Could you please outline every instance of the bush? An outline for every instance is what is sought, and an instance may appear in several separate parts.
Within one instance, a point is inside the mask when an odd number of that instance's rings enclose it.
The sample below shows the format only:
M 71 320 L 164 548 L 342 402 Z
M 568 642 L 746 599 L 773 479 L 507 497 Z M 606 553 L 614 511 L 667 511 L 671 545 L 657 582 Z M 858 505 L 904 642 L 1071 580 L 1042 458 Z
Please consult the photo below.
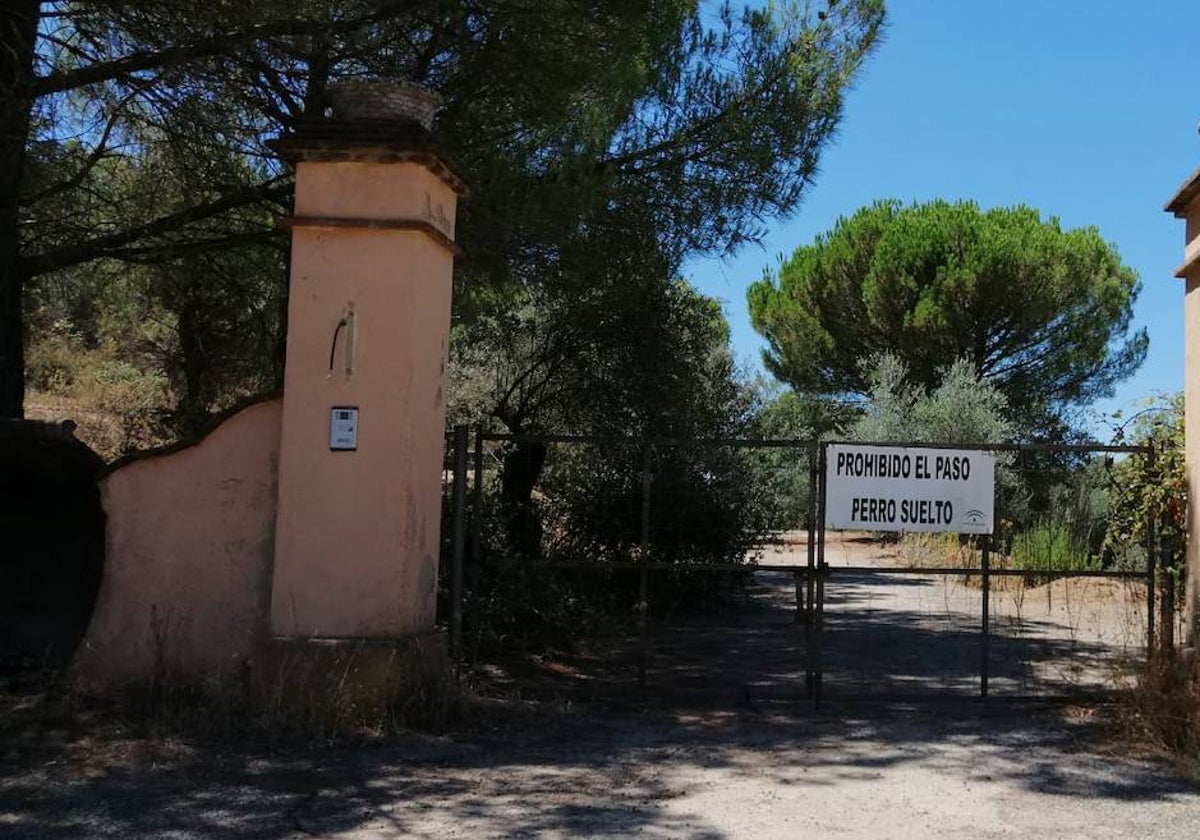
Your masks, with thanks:
M 605 564 L 645 561 L 656 563 L 745 563 L 767 532 L 782 518 L 764 472 L 770 468 L 758 451 L 706 445 L 657 447 L 651 460 L 649 540 L 643 545 L 643 487 L 644 449 L 635 440 L 591 444 L 553 444 L 531 500 L 539 535 L 537 557 L 528 557 L 510 536 L 509 517 L 503 509 L 500 474 L 491 476 L 479 515 L 486 557 L 467 568 L 463 634 L 469 648 L 572 649 L 585 637 L 632 626 L 640 595 L 638 571 L 605 569 Z M 714 608 L 738 592 L 745 578 L 740 574 L 719 572 L 651 572 L 650 615 L 682 609 Z M 579 563 L 596 567 L 577 570 L 553 569 L 536 561 Z
M 619 591 L 613 573 L 584 571 L 572 572 L 534 567 L 519 561 L 491 563 L 485 577 L 469 587 L 464 599 L 464 638 L 466 646 L 472 655 L 497 649 L 542 650 L 573 650 L 581 638 L 594 637 L 610 627 L 617 612 L 617 602 L 625 602 L 628 609 L 636 584 L 632 586 L 628 572 Z
M 852 430 L 854 439 L 869 442 L 972 443 L 997 443 L 1012 440 L 1017 428 L 1007 417 L 1008 403 L 1003 393 L 992 383 L 980 376 L 969 359 L 959 359 L 941 370 L 941 383 L 935 388 L 926 390 L 911 383 L 909 370 L 897 356 L 885 354 L 863 362 L 872 383 L 868 409 Z
M 1167 558 L 1167 571 L 1176 577 L 1176 593 L 1183 593 L 1187 532 L 1186 517 L 1188 494 L 1184 453 L 1184 415 L 1182 394 L 1159 399 L 1132 419 L 1131 443 L 1154 447 L 1154 456 L 1131 455 L 1112 465 L 1110 480 L 1110 498 L 1111 512 L 1104 550 L 1117 558 L 1127 554 L 1137 554 L 1146 543 L 1148 524 L 1153 521 L 1160 555 Z M 1123 426 L 1115 436 L 1116 443 L 1124 442 L 1125 434 Z
M 31 341 L 27 357 L 27 382 L 29 390 L 26 405 L 28 415 L 36 419 L 73 419 L 77 424 L 77 436 L 105 458 L 111 460 L 132 449 L 147 448 L 168 442 L 174 437 L 164 422 L 174 401 L 166 376 L 159 372 L 144 370 L 119 358 L 120 349 L 104 341 L 91 347 L 66 324 L 58 324 Z

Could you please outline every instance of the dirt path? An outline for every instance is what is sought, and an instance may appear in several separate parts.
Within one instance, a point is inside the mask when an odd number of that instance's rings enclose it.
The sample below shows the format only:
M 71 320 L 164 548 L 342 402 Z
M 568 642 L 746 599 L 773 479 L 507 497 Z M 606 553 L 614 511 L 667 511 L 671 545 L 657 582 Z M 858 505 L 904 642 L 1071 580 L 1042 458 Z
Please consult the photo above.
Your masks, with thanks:
M 1164 764 L 1131 756 L 1087 709 L 1001 697 L 978 700 L 977 590 L 930 576 L 834 580 L 830 590 L 827 701 L 819 712 L 804 697 L 804 628 L 794 622 L 792 575 L 760 573 L 742 605 L 719 614 L 659 621 L 653 624 L 645 693 L 639 692 L 636 633 L 600 653 L 496 664 L 478 673 L 485 686 L 506 700 L 481 702 L 458 734 L 444 738 L 398 736 L 376 742 L 284 752 L 142 741 L 113 731 L 60 733 L 24 730 L 0 741 L 0 836 L 7 838 L 340 838 L 541 837 L 852 838 L 1178 838 L 1200 836 L 1200 791 Z M 1037 621 L 1032 637 L 1011 642 L 1018 653 L 1034 642 L 1043 661 L 1081 661 L 1081 650 L 1104 660 L 1122 648 L 1116 621 L 1098 620 L 1094 639 L 1070 616 L 1124 614 L 1094 592 L 1065 607 L 1067 593 L 1051 591 L 1040 617 L 1023 605 L 1022 621 Z M 1001 639 L 994 680 L 999 693 L 1039 684 L 1033 657 L 1007 659 Z M 905 704 L 870 700 L 869 686 L 912 689 L 923 699 Z M 860 565 L 862 555 L 829 561 Z
M 979 579 L 954 575 L 890 574 L 887 569 L 912 565 L 912 559 L 894 546 L 882 546 L 858 535 L 830 534 L 825 553 L 831 570 L 826 583 L 826 613 L 821 655 L 827 696 L 969 696 L 979 693 L 983 654 L 981 630 L 982 592 Z M 1075 578 L 1045 584 L 1012 577 L 994 577 L 991 590 L 988 665 L 990 694 L 998 696 L 1075 696 L 1104 691 L 1126 681 L 1144 656 L 1146 641 L 1145 588 L 1140 582 Z M 771 560 L 797 558 L 797 548 L 774 555 Z
M 74 765 L 68 752 L 35 766 L 16 767 L 7 754 L 0 776 L 0 835 L 10 838 L 281 838 L 603 837 L 793 838 L 797 837 L 898 838 L 1184 838 L 1200 834 L 1200 794 L 1164 767 L 1100 749 L 1092 725 L 1042 707 L 899 709 L 874 706 L 832 714 L 778 715 L 758 713 L 554 715 L 541 709 L 532 717 L 449 739 L 402 737 L 378 744 L 278 754 L 182 747 L 133 757 L 118 750 L 105 762 Z

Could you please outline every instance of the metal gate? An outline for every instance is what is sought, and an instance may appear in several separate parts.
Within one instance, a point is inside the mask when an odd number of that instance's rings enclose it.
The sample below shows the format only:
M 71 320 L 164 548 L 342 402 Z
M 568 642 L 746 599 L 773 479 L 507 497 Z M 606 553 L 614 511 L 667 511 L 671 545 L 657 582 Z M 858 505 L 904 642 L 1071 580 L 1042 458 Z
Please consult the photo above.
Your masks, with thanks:
M 1170 589 L 1172 579 L 1155 536 L 1155 522 L 1147 521 L 1139 556 L 1102 565 L 1070 544 L 1061 509 L 1050 524 L 1035 526 L 1026 546 L 1009 535 L 933 538 L 932 560 L 899 549 L 882 553 L 876 544 L 874 561 L 847 544 L 858 537 L 826 532 L 826 448 L 822 443 L 818 460 L 820 477 L 817 549 L 810 581 L 815 589 L 808 618 L 812 626 L 807 682 L 816 705 L 828 696 L 898 698 L 938 695 L 1071 697 L 1105 690 L 1131 677 L 1132 667 L 1156 642 L 1156 589 Z M 959 446 L 918 443 L 888 445 L 954 450 L 985 450 L 1002 456 L 1009 471 L 1017 473 L 1073 460 L 1077 471 L 1096 458 L 1155 457 L 1151 448 L 1131 446 L 1009 445 Z M 1172 593 L 1165 591 L 1160 600 L 1161 642 L 1170 644 L 1174 622 Z M 996 519 L 1005 518 L 1003 500 L 998 498 Z
M 488 557 L 495 573 L 520 575 L 561 575 L 633 592 L 634 607 L 616 616 L 628 631 L 628 644 L 608 671 L 620 668 L 628 686 L 644 698 L 673 702 L 710 692 L 742 702 L 794 702 L 806 700 L 816 556 L 817 470 L 818 443 L 804 439 L 610 439 L 573 435 L 541 435 L 534 439 L 458 428 L 447 438 L 444 481 L 447 522 L 443 575 L 449 595 L 446 624 L 452 649 L 461 660 L 474 657 L 469 618 L 471 603 L 464 604 L 464 565 L 486 542 L 479 532 L 481 517 L 469 513 L 489 509 L 488 494 L 495 495 L 498 468 L 490 453 L 521 442 L 550 449 L 549 459 L 584 452 L 622 462 L 636 474 L 622 526 L 626 540 L 621 550 L 546 551 L 536 560 L 515 561 Z M 795 498 L 776 532 L 753 533 L 751 542 L 727 557 L 728 549 L 706 541 L 704 516 L 682 517 L 695 534 L 681 534 L 680 514 L 698 502 L 672 480 L 672 465 L 693 459 L 705 452 L 704 462 L 721 461 L 725 468 L 764 459 L 773 463 L 772 476 L 786 474 Z M 753 616 L 726 611 L 710 615 L 687 614 L 679 609 L 688 581 L 706 580 L 713 589 L 728 581 L 753 602 L 769 602 L 769 608 Z M 753 649 L 750 659 L 740 658 L 721 634 L 727 631 L 746 639 Z M 768 681 L 754 678 L 754 662 L 773 673 Z M 543 542 L 556 543 L 557 534 L 544 536 Z M 747 563 L 749 554 L 762 555 Z
M 671 623 L 662 609 L 686 575 L 738 579 L 754 598 L 771 603 L 762 628 L 752 626 L 756 656 L 769 651 L 761 666 L 780 685 L 790 680 L 785 698 L 818 704 L 828 698 L 895 698 L 915 696 L 1071 696 L 1108 687 L 1158 639 L 1170 645 L 1173 597 L 1166 590 L 1172 582 L 1150 521 L 1139 556 L 1101 565 L 1062 562 L 1055 529 L 1046 527 L 1047 545 L 1023 545 L 1011 536 L 937 543 L 923 556 L 914 556 L 920 541 L 885 542 L 868 535 L 826 531 L 826 443 L 792 440 L 608 440 L 572 435 L 548 435 L 537 438 L 539 446 L 562 449 L 586 447 L 602 458 L 611 455 L 641 466 L 628 504 L 625 547 L 519 564 L 521 574 L 555 573 L 622 584 L 636 592 L 630 623 L 627 678 L 645 696 L 667 697 L 671 688 L 721 686 L 730 660 L 721 619 Z M 699 447 L 770 455 L 786 470 L 797 496 L 804 496 L 786 520 L 794 529 L 777 551 L 780 534 L 762 534 L 755 562 L 714 560 L 714 552 L 699 563 L 685 551 L 667 557 L 659 547 L 674 526 L 671 514 L 687 501 L 673 496 L 664 472 L 672 461 Z M 464 560 L 482 551 L 481 516 L 489 486 L 488 451 L 515 443 L 517 437 L 458 428 L 447 440 L 445 570 L 448 636 L 458 659 L 470 656 L 464 637 Z M 959 447 L 912 443 L 898 445 L 994 451 L 1015 472 L 1076 467 L 1104 458 L 1155 457 L 1145 447 L 1006 445 Z M 1111 620 L 1114 610 L 1126 624 L 1099 632 L 1088 622 Z M 746 702 L 767 683 L 747 679 Z M 997 517 L 1004 517 L 1007 498 L 997 503 Z M 739 662 L 739 680 L 754 662 Z M 690 667 L 682 668 L 680 655 L 692 657 Z

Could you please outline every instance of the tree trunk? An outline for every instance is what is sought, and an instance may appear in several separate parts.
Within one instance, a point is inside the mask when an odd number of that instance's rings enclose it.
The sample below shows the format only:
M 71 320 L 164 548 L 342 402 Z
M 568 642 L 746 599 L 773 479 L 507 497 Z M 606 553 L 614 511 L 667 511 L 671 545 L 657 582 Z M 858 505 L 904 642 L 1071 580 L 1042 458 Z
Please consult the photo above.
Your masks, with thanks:
M 517 439 L 506 453 L 501 471 L 501 498 L 510 544 L 517 553 L 527 558 L 536 559 L 541 557 L 542 524 L 539 512 L 532 498 L 533 492 L 540 478 L 547 456 L 547 445 L 539 440 Z
M 20 250 L 20 192 L 32 103 L 33 59 L 41 3 L 37 0 L 10 0 L 0 7 L 0 418 L 23 418 L 24 388 L 24 367 L 23 294 L 25 279 Z
M 187 438 L 197 434 L 208 416 L 208 403 L 206 398 L 205 375 L 208 365 L 200 335 L 198 306 L 193 289 L 185 292 L 185 300 L 178 316 L 178 334 L 182 359 L 182 393 L 177 411 L 179 431 Z

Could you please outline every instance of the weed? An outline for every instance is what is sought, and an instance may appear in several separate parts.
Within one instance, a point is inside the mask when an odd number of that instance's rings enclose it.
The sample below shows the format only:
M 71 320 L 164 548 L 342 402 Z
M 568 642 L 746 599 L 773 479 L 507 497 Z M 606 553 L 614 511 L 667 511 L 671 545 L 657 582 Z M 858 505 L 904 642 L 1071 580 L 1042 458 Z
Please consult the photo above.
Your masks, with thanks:
M 1192 653 L 1171 650 L 1154 656 L 1144 667 L 1134 688 L 1126 693 L 1122 708 L 1124 721 L 1132 737 L 1181 761 L 1191 773 L 1200 775 L 1200 657 Z
M 1089 555 L 1086 544 L 1074 537 L 1067 527 L 1058 523 L 1044 521 L 1014 535 L 1010 560 L 1011 567 L 1020 570 L 1044 573 L 1036 576 L 1042 582 L 1053 580 L 1054 572 L 1069 571 L 1084 571 L 1099 570 L 1098 560 Z
M 154 672 L 113 692 L 123 721 L 156 736 L 182 735 L 220 740 L 253 737 L 271 739 L 331 740 L 358 734 L 381 735 L 404 729 L 441 731 L 456 721 L 469 697 L 440 646 L 416 640 L 407 645 L 331 644 L 301 640 L 274 644 L 255 661 L 243 660 L 237 668 L 203 678 L 186 678 L 170 666 L 169 656 L 156 656 Z M 78 689 L 79 699 L 88 700 L 87 688 Z

